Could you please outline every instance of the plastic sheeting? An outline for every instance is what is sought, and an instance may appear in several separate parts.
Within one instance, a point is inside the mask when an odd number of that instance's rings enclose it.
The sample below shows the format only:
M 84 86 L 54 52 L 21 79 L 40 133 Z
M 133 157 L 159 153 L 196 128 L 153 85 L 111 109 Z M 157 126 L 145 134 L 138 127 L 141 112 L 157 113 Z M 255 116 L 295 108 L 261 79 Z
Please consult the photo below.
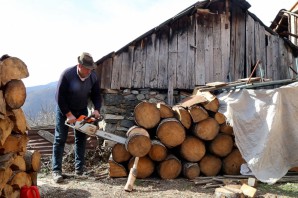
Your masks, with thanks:
M 225 115 L 233 128 L 235 136 L 235 142 L 247 164 L 255 177 L 261 181 L 269 184 L 273 184 L 285 175 L 290 168 L 298 166 L 298 128 L 297 124 L 298 120 L 298 81 L 291 84 L 274 89 L 270 89 L 248 90 L 250 89 L 234 90 L 226 93 L 222 93 L 217 96 L 220 102 L 220 107 L 219 111 Z

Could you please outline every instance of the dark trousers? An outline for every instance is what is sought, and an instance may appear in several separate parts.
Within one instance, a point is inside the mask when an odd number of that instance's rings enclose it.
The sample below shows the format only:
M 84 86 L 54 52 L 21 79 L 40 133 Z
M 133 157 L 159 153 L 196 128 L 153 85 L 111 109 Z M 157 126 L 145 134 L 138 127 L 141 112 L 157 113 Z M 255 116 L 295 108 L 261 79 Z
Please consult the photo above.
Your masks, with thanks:
M 64 150 L 64 149 L 68 134 L 68 126 L 65 125 L 66 117 L 61 111 L 57 105 L 56 112 L 56 120 L 55 135 L 53 147 L 52 162 L 52 168 L 53 172 L 62 172 L 62 161 Z M 86 141 L 87 135 L 83 133 L 76 130 L 74 131 L 75 137 L 75 169 L 81 171 L 82 171 L 84 166 L 85 160 L 85 153 Z M 87 115 L 88 113 L 87 107 L 86 109 L 78 111 L 72 111 L 72 112 L 77 119 L 80 115 Z

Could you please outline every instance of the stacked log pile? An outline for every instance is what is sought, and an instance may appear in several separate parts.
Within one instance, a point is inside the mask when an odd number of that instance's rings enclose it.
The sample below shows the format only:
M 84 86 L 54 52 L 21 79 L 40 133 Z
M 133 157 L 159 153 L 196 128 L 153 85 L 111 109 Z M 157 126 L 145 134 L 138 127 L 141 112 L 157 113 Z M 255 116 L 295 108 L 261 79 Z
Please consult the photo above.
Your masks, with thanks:
M 161 179 L 176 179 L 179 175 L 189 179 L 193 179 L 199 176 L 236 175 L 240 175 L 240 166 L 245 162 L 235 144 L 233 133 L 233 128 L 229 126 L 224 115 L 218 112 L 219 106 L 219 102 L 217 98 L 209 92 L 198 92 L 186 98 L 178 104 L 171 106 L 161 103 L 151 103 L 144 101 L 138 104 L 134 110 L 135 123 L 136 125 L 129 129 L 128 133 L 133 130 L 136 136 L 144 136 L 142 141 L 134 142 L 134 148 L 144 152 L 136 154 L 131 153 L 129 137 L 126 145 L 116 144 L 112 149 L 112 154 L 110 158 L 110 177 L 126 177 L 134 161 L 134 157 L 139 157 L 137 178 L 146 178 L 156 173 Z M 151 141 L 151 146 L 147 146 L 149 137 Z
M 26 186 L 37 185 L 37 173 L 40 167 L 40 153 L 37 151 L 32 151 L 30 152 L 26 150 L 27 144 L 29 139 L 26 132 L 28 128 L 22 106 L 24 104 L 26 97 L 26 89 L 22 79 L 28 77 L 29 75 L 27 67 L 23 61 L 16 57 L 12 57 L 5 55 L 0 58 L 0 197 L 19 197 L 21 188 L 26 185 Z

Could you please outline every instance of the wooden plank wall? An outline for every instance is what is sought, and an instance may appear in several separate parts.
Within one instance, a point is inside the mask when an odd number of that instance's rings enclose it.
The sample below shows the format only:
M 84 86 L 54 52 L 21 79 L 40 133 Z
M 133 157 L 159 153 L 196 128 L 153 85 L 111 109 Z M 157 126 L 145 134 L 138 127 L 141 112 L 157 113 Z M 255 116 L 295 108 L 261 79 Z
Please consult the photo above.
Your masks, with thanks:
M 289 78 L 294 75 L 289 70 L 288 66 L 296 67 L 294 58 L 291 52 L 282 39 L 275 35 L 271 35 L 261 24 L 245 12 L 239 8 L 235 7 L 231 13 L 231 23 L 229 16 L 225 14 L 196 14 L 189 16 L 185 16 L 155 31 L 143 38 L 132 43 L 125 49 L 116 54 L 113 54 L 101 63 L 97 72 L 101 75 L 101 88 L 107 89 L 134 88 L 151 88 L 168 89 L 170 93 L 175 89 L 192 89 L 198 85 L 203 85 L 208 82 L 221 81 L 227 82 L 249 77 L 257 60 L 260 60 L 265 77 L 274 80 Z M 258 69 L 255 75 L 260 76 L 260 70 Z

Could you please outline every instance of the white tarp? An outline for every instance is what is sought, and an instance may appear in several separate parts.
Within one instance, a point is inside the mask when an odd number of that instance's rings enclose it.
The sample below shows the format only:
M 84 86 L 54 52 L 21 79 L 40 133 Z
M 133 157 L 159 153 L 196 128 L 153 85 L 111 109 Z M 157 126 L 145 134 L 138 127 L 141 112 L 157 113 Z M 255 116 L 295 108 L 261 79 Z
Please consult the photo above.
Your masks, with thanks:
M 251 171 L 256 178 L 263 182 L 273 184 L 287 173 L 290 168 L 298 166 L 298 82 L 289 85 L 274 89 L 269 90 L 265 89 L 254 90 L 248 89 L 236 90 L 220 94 L 217 96 L 220 101 L 220 112 L 224 113 L 232 126 L 234 131 L 236 144 Z

